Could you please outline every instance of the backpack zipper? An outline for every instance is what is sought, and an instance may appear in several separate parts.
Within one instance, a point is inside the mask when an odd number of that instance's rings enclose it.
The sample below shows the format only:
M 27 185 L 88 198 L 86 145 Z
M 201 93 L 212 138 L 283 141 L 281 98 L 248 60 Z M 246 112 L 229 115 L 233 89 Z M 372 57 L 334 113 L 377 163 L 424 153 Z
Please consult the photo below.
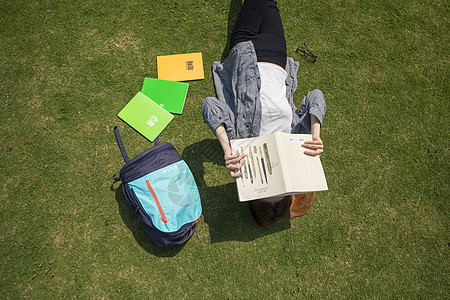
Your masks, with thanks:
M 146 180 L 146 183 L 155 201 L 161 215 L 161 218 L 160 218 L 164 223 L 168 223 L 167 219 L 162 208 L 156 195 L 149 181 L 150 180 Z

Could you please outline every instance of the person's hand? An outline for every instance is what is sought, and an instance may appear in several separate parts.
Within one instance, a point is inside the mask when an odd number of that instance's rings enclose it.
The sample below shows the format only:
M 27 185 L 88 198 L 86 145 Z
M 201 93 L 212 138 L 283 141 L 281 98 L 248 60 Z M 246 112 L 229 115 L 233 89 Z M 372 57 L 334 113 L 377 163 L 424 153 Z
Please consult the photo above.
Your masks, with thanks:
M 322 154 L 324 149 L 323 143 L 320 137 L 314 137 L 313 135 L 313 140 L 311 141 L 305 141 L 301 146 L 311 150 L 308 150 L 304 151 L 304 154 L 311 156 L 316 156 Z
M 226 153 L 224 156 L 226 168 L 230 171 L 231 178 L 238 178 L 243 175 L 240 171 L 245 162 L 244 157 L 247 155 L 241 154 L 234 154 L 230 153 Z

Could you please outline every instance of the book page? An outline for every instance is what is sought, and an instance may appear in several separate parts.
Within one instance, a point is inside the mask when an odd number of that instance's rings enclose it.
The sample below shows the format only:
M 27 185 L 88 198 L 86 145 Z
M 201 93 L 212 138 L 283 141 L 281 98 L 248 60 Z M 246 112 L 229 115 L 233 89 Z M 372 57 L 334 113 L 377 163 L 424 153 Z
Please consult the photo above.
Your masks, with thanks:
M 277 133 L 279 147 L 283 149 L 279 151 L 282 161 L 286 186 L 286 194 L 290 194 L 312 192 L 328 190 L 328 188 L 325 176 L 320 159 L 320 156 L 309 156 L 303 153 L 308 149 L 301 146 L 306 140 L 312 140 L 312 134 L 297 134 Z
M 271 134 L 253 138 L 234 140 L 230 141 L 233 153 L 240 153 L 246 154 L 245 163 L 241 170 L 243 175 L 236 180 L 239 198 L 241 202 L 281 195 L 285 192 L 285 185 L 281 168 L 280 159 L 274 135 Z

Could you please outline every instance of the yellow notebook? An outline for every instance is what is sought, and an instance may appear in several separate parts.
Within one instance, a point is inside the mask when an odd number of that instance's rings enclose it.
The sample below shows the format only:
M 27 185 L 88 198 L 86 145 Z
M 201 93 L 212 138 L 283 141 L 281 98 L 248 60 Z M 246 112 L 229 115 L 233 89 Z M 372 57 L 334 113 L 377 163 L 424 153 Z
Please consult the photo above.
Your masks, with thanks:
M 180 81 L 195 80 L 204 79 L 204 74 L 202 56 L 202 52 L 194 53 L 161 56 L 157 56 L 157 63 L 158 79 L 174 81 Z

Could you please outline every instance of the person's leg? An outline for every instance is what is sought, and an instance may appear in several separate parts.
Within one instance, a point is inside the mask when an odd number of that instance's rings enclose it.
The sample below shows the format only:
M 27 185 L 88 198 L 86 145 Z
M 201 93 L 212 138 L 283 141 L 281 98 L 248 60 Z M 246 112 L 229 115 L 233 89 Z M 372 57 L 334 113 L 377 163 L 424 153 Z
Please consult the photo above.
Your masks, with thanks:
M 263 16 L 263 9 L 265 4 L 267 0 L 245 0 L 242 6 L 231 36 L 230 47 L 233 48 L 237 43 L 252 40 L 258 39 L 259 37 L 260 28 Z
M 249 41 L 253 42 L 257 56 L 258 62 L 272 62 L 285 68 L 286 61 L 287 57 L 286 44 L 284 36 L 284 30 L 276 1 L 272 0 L 246 0 L 243 4 L 232 34 L 230 44 L 231 48 L 240 42 Z
M 264 13 L 260 29 L 260 38 L 256 41 L 254 43 L 259 62 L 270 62 L 279 65 L 285 69 L 287 57 L 286 44 L 283 25 L 276 1 L 268 0 L 267 4 L 264 8 Z
M 259 33 L 265 35 L 276 36 L 284 38 L 284 30 L 279 10 L 277 6 L 277 2 L 273 0 L 266 0 L 263 10 L 263 19 L 262 17 Z

